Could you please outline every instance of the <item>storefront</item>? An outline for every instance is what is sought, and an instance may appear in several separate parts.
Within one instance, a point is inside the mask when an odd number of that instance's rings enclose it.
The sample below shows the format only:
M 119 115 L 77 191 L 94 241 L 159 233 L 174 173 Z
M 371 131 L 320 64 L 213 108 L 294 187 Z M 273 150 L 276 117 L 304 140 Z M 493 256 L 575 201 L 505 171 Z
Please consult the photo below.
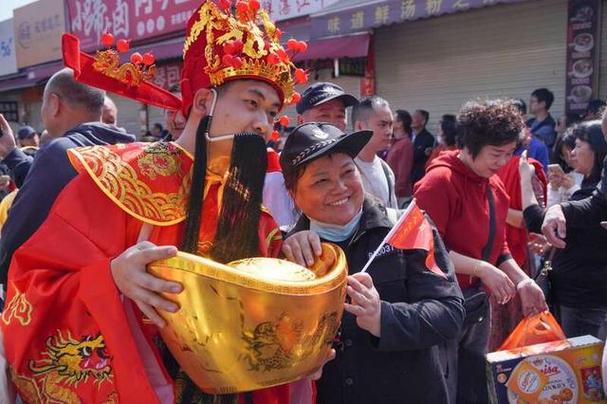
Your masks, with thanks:
M 498 97 L 521 98 L 528 102 L 530 94 L 535 88 L 546 87 L 555 93 L 555 101 L 551 111 L 557 117 L 573 106 L 572 88 L 584 81 L 593 91 L 591 98 L 607 98 L 607 42 L 600 30 L 602 25 L 604 33 L 607 26 L 607 0 L 595 0 L 593 9 L 597 18 L 593 24 L 594 46 L 589 57 L 595 62 L 593 75 L 581 79 L 572 72 L 572 54 L 577 50 L 567 32 L 575 29 L 575 18 L 568 18 L 568 8 L 584 8 L 590 0 L 495 0 L 491 1 L 471 0 L 447 0 L 438 2 L 381 0 L 372 1 L 353 0 L 340 2 L 322 12 L 312 16 L 312 40 L 327 38 L 345 38 L 355 32 L 372 32 L 372 55 L 375 59 L 374 85 L 376 94 L 383 96 L 392 104 L 393 109 L 427 109 L 431 114 L 430 130 L 435 131 L 437 121 L 444 113 L 456 113 L 466 100 L 482 97 Z
M 389 100 L 394 109 L 405 109 L 411 112 L 416 109 L 424 109 L 430 111 L 431 121 L 430 130 L 435 133 L 436 123 L 442 114 L 455 114 L 465 101 L 479 97 L 496 97 L 521 98 L 527 102 L 532 91 L 543 86 L 554 92 L 556 98 L 551 111 L 556 117 L 564 112 L 566 74 L 567 0 L 538 0 L 512 4 L 507 4 L 378 28 L 375 33 L 377 93 Z

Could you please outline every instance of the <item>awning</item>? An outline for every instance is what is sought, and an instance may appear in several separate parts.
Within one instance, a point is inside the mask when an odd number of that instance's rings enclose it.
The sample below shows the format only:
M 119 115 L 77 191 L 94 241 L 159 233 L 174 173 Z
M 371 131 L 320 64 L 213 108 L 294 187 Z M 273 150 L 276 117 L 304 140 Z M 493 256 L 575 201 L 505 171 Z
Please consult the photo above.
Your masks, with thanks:
M 527 0 L 341 0 L 341 1 L 311 16 L 312 26 L 312 38 L 319 38 L 345 35 L 353 33 L 369 31 L 375 28 L 386 25 L 464 11 L 477 8 L 505 3 L 521 2 Z
M 295 58 L 296 62 L 307 60 L 312 60 L 333 59 L 346 57 L 351 58 L 367 57 L 369 48 L 370 35 L 366 33 L 340 37 L 316 40 L 310 41 L 307 52 L 301 55 L 298 54 Z

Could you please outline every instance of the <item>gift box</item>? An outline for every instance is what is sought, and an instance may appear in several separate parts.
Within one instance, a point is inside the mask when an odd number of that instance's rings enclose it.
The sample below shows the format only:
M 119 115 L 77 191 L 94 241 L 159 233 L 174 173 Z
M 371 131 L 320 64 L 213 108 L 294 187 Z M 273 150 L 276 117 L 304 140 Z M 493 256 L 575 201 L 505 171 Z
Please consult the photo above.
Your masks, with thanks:
M 601 372 L 601 360 L 604 343 L 591 335 L 563 340 L 533 345 L 520 348 L 489 353 L 487 357 L 488 388 L 491 403 L 507 404 L 525 404 L 530 403 L 549 404 L 600 403 L 607 403 L 603 388 Z

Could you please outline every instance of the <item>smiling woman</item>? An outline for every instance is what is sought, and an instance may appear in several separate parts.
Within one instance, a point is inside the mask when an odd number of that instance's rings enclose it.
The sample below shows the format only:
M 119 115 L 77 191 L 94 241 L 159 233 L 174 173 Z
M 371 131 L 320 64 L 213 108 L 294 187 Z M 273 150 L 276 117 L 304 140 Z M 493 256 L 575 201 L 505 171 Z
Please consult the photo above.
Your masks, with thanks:
M 347 135 L 333 125 L 309 123 L 299 126 L 288 138 L 281 156 L 281 162 L 286 186 L 303 214 L 285 242 L 283 250 L 287 258 L 305 265 L 314 263 L 313 250 L 319 254 L 320 240 L 335 243 L 344 250 L 349 268 L 347 293 L 350 299 L 346 304 L 336 358 L 324 366 L 322 378 L 318 382 L 318 403 L 402 403 L 405 396 L 409 402 L 447 402 L 447 391 L 437 352 L 437 346 L 456 336 L 463 320 L 462 299 L 443 245 L 435 230 L 434 237 L 436 262 L 448 276 L 435 275 L 425 267 L 426 253 L 420 250 L 406 251 L 389 247 L 383 248 L 366 273 L 360 271 L 394 225 L 385 208 L 372 197 L 365 197 L 361 177 L 353 159 L 372 137 L 371 131 L 362 131 Z

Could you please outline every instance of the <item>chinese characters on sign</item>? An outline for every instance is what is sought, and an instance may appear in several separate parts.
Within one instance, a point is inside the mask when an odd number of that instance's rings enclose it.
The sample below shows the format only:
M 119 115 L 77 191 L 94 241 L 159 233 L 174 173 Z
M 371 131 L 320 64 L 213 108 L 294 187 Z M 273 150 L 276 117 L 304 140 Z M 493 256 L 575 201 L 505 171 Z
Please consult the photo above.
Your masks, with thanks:
M 105 32 L 112 32 L 116 37 L 137 40 L 157 36 L 185 29 L 186 22 L 199 5 L 199 1 L 195 0 L 68 0 L 69 19 L 71 32 L 75 33 L 81 40 L 81 48 L 89 50 L 99 47 L 101 35 Z
M 312 37 L 317 38 L 355 33 L 367 30 L 384 25 L 453 13 L 500 3 L 511 3 L 523 0 L 386 0 L 382 2 L 368 2 L 371 4 L 362 4 L 358 7 L 348 8 L 343 11 L 338 11 L 312 16 Z
M 15 48 L 18 67 L 20 68 L 60 59 L 61 55 L 61 36 L 65 29 L 64 8 L 62 0 L 40 0 L 34 3 L 18 8 L 14 10 L 14 20 Z
M 297 17 L 307 15 L 318 12 L 337 1 L 338 0 L 263 0 L 261 3 L 268 12 L 273 20 L 278 21 Z
M 168 90 L 174 85 L 179 83 L 181 79 L 181 64 L 173 63 L 174 64 L 169 64 L 157 66 L 156 74 L 154 79 L 154 83 L 159 86 L 167 90 Z
M 135 40 L 155 37 L 184 30 L 188 19 L 201 3 L 200 0 L 67 0 L 70 30 L 80 38 L 82 48 L 86 50 L 92 50 L 99 47 L 101 37 L 104 32 L 111 32 L 118 38 L 124 38 Z M 261 5 L 269 11 L 273 20 L 284 20 L 317 12 L 338 0 L 262 0 Z
M 590 100 L 596 97 L 598 88 L 597 81 L 598 54 L 596 49 L 600 47 L 599 10 L 600 12 L 600 0 L 570 0 L 568 12 L 567 58 L 566 111 L 581 114 L 585 113 Z

